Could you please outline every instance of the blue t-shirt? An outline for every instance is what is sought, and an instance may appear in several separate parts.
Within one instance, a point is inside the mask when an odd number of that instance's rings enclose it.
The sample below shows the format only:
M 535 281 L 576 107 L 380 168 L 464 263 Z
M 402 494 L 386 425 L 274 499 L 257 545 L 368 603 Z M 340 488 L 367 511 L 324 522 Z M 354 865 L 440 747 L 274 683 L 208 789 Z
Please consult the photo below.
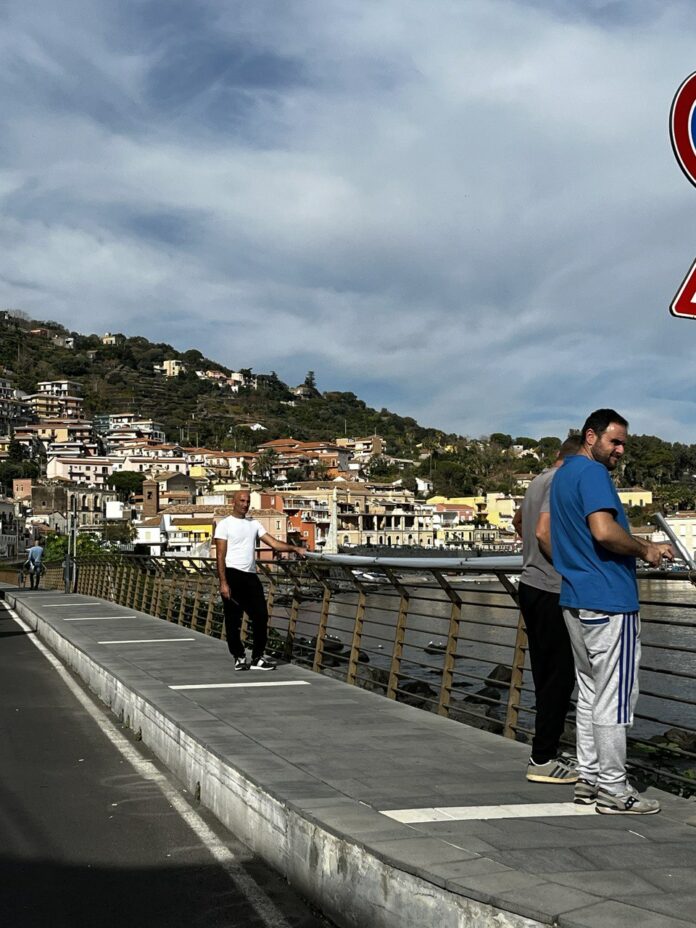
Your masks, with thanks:
M 582 455 L 567 458 L 559 469 L 551 485 L 551 537 L 554 568 L 562 575 L 560 602 L 562 606 L 612 613 L 624 613 L 638 611 L 639 607 L 635 572 L 636 564 L 634 557 L 614 554 L 594 540 L 586 519 L 593 512 L 608 510 L 614 514 L 618 524 L 629 533 L 630 528 L 622 505 L 608 471 L 603 465 Z

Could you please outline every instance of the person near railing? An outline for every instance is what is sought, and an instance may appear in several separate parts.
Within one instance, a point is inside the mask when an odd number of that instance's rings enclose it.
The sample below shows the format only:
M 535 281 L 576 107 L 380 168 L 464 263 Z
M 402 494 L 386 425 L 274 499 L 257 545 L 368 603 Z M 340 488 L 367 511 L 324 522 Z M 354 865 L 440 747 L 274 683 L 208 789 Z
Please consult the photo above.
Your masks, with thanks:
M 629 422 L 612 409 L 601 409 L 590 414 L 582 429 L 582 447 L 578 455 L 568 458 L 551 483 L 550 542 L 554 566 L 562 576 L 560 599 L 573 648 L 578 686 L 576 721 L 577 731 L 578 780 L 575 787 L 575 801 L 582 804 L 596 803 L 596 811 L 605 814 L 652 814 L 660 811 L 659 801 L 644 798 L 628 783 L 626 771 L 626 741 L 638 694 L 638 674 L 640 659 L 640 625 L 636 570 L 637 556 L 654 567 L 674 556 L 670 545 L 650 543 L 631 535 L 629 524 L 609 473 L 615 469 L 624 453 Z M 550 539 L 539 537 L 543 549 Z
M 276 663 L 264 654 L 267 641 L 268 610 L 262 585 L 256 573 L 256 548 L 257 538 L 278 552 L 291 552 L 300 557 L 306 557 L 303 548 L 281 541 L 270 534 L 259 521 L 247 518 L 250 505 L 250 493 L 241 489 L 233 495 L 233 513 L 219 523 L 215 530 L 216 561 L 228 648 L 235 660 L 235 671 L 250 670 L 271 671 L 276 669 Z M 246 612 L 249 618 L 253 637 L 251 663 L 247 663 L 245 648 L 241 640 L 242 615 Z
M 561 445 L 555 465 L 534 478 L 527 490 L 521 507 L 516 513 L 512 523 L 523 539 L 523 567 L 518 588 L 519 605 L 527 632 L 529 657 L 535 693 L 536 711 L 535 729 L 526 776 L 532 782 L 556 784 L 573 784 L 578 778 L 575 758 L 561 753 L 560 744 L 575 682 L 575 669 L 570 639 L 559 602 L 562 579 L 540 547 L 537 537 L 537 526 L 541 530 L 550 519 L 550 491 L 553 478 L 565 459 L 578 453 L 582 443 L 579 435 L 572 435 Z

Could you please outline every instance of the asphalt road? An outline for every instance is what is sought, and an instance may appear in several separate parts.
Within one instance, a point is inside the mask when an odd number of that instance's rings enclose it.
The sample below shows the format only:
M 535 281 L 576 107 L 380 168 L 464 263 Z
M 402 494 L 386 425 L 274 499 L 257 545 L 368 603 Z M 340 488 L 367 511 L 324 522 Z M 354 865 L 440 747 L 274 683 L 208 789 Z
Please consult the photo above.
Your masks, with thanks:
M 0 602 L 0 924 L 13 928 L 184 928 L 327 928 L 327 923 L 311 911 L 286 885 L 197 804 L 106 710 L 89 697 L 91 713 Z M 159 777 L 144 776 L 104 732 L 112 732 L 151 769 L 154 763 Z M 174 789 L 174 804 L 186 799 L 185 819 L 171 804 Z M 159 787 L 157 778 L 165 779 L 169 792 Z M 209 840 L 211 828 L 218 846 Z

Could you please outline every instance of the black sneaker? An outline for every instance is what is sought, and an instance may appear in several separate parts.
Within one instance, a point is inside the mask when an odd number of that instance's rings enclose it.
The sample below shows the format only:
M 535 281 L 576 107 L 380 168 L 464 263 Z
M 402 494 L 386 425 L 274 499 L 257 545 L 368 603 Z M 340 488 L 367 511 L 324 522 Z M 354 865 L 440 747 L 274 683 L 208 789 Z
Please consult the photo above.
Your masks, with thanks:
M 251 670 L 272 671 L 276 670 L 276 663 L 272 660 L 264 656 L 251 661 Z
M 246 660 L 246 656 L 242 656 L 235 659 L 235 671 L 249 671 L 249 665 Z

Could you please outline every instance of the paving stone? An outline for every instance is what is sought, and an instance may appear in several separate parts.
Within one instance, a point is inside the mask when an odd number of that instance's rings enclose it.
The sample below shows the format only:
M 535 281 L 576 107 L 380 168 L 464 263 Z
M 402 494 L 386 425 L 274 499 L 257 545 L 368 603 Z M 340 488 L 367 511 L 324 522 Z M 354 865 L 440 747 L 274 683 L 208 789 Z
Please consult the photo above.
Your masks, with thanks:
M 688 892 L 677 893 L 673 892 L 668 894 L 663 893 L 641 896 L 640 901 L 641 907 L 655 913 L 659 913 L 675 918 L 681 918 L 693 925 L 696 918 L 696 891 L 693 886 L 693 874 L 692 877 L 692 884 Z
M 560 915 L 558 919 L 559 928 L 685 928 L 689 926 L 693 928 L 694 922 L 646 911 L 645 909 L 618 901 L 606 901 L 584 908 L 576 909 L 569 913 Z
M 491 874 L 471 875 L 454 880 L 447 880 L 447 888 L 463 895 L 470 895 L 479 901 L 491 903 L 500 898 L 503 893 L 525 890 L 544 885 L 544 881 L 538 877 L 513 871 L 505 871 Z
M 457 861 L 450 863 L 437 865 L 437 871 L 439 875 L 445 878 L 447 882 L 467 877 L 511 872 L 511 868 L 489 857 L 481 856 L 465 861 Z
M 673 844 L 640 842 L 636 838 L 636 843 L 619 845 L 608 848 L 604 846 L 584 847 L 578 851 L 587 859 L 589 864 L 598 867 L 614 867 L 618 861 L 631 869 L 637 869 L 649 867 L 663 867 L 672 864 L 676 866 L 690 865 L 696 867 L 696 846 L 692 847 L 678 843 Z
M 436 840 L 415 836 L 407 839 L 384 841 L 370 841 L 370 849 L 382 860 L 403 865 L 413 873 L 444 888 L 446 881 L 445 877 L 439 875 L 437 865 L 442 863 L 447 864 L 457 861 L 473 860 L 479 856 L 477 852 L 447 844 Z
M 556 876 L 548 876 L 557 872 L 574 871 L 581 868 L 585 871 L 588 862 L 574 850 L 569 848 L 555 847 L 557 848 L 540 848 L 510 851 L 500 850 L 494 855 L 496 859 L 510 867 L 524 872 L 535 873 L 553 881 Z
M 563 872 L 550 869 L 546 872 L 539 870 L 539 875 L 544 876 L 550 881 L 566 886 L 584 890 L 593 894 L 621 899 L 625 897 L 632 897 L 643 894 L 654 894 L 656 887 L 638 874 L 630 870 L 621 869 L 609 870 L 596 870 L 563 868 Z M 693 872 L 689 871 L 692 878 Z
M 561 914 L 590 905 L 598 901 L 598 897 L 588 892 L 554 884 L 542 882 L 536 885 L 518 888 L 513 892 L 505 892 L 496 898 L 501 908 L 509 907 L 510 911 L 529 918 L 545 922 L 551 919 L 556 920 Z
M 666 892 L 677 892 L 690 891 L 694 885 L 695 876 L 693 867 L 656 867 L 637 871 L 638 876 L 653 886 Z

